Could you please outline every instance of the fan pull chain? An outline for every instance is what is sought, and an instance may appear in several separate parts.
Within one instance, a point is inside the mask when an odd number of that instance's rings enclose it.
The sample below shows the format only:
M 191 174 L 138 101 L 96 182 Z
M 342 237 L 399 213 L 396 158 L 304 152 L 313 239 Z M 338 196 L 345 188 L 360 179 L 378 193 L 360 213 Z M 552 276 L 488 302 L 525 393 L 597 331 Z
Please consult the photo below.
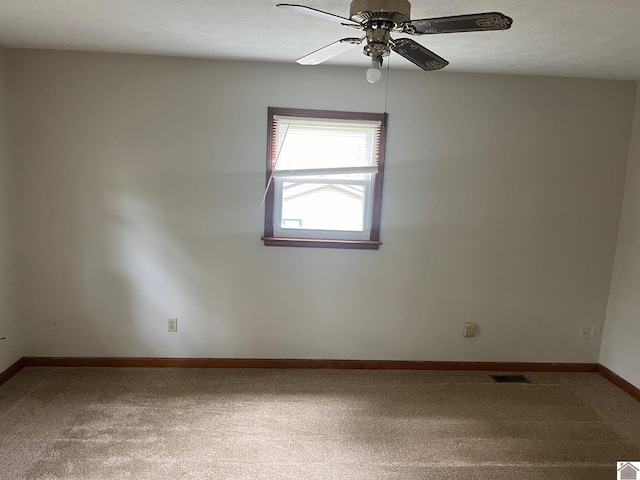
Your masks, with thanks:
M 387 69 L 385 81 L 385 93 L 384 110 L 385 115 L 387 112 L 388 89 L 389 82 L 390 64 L 390 57 L 391 56 L 387 57 Z

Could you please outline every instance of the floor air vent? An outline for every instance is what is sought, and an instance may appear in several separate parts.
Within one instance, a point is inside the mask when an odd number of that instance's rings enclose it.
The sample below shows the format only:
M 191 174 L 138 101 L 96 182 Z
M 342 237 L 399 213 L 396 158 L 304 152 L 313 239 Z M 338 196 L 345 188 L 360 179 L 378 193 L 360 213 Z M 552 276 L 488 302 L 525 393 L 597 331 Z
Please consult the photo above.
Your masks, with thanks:
M 529 379 L 528 379 L 523 375 L 489 375 L 493 380 L 498 383 L 530 383 Z

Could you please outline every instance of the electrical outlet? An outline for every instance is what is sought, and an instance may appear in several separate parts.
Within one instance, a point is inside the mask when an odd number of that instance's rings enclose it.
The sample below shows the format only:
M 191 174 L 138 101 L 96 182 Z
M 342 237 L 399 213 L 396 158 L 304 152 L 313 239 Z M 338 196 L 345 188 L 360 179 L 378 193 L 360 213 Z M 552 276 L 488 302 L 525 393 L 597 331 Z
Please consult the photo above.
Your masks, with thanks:
M 463 336 L 466 337 L 474 337 L 476 333 L 476 324 L 473 322 L 465 322 L 463 328 Z
M 593 339 L 600 339 L 601 337 L 602 327 L 598 325 L 595 325 L 591 327 L 591 333 L 590 338 Z
M 50 330 L 53 331 L 60 331 L 61 327 L 60 323 L 60 319 L 56 317 L 50 317 Z
M 581 326 L 580 328 L 579 335 L 579 339 L 582 340 L 588 340 L 590 335 L 590 330 L 592 329 L 588 326 Z
M 173 333 L 177 332 L 177 318 L 171 318 L 169 319 L 168 320 L 168 332 L 172 332 Z

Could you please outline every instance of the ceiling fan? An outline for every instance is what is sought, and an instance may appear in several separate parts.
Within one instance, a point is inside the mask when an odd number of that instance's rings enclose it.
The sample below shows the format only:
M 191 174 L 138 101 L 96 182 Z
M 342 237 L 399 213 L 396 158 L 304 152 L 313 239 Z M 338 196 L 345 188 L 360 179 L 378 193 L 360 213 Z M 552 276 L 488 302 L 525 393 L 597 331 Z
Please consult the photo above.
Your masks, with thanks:
M 411 3 L 407 0 L 352 0 L 350 4 L 350 17 L 346 18 L 306 6 L 293 4 L 280 4 L 276 6 L 322 18 L 364 31 L 363 37 L 343 38 L 298 59 L 297 63 L 304 65 L 317 65 L 366 41 L 363 53 L 371 58 L 371 67 L 367 72 L 367 80 L 373 84 L 381 78 L 380 68 L 384 57 L 388 56 L 392 50 L 424 70 L 431 71 L 444 68 L 449 62 L 410 38 L 391 39 L 391 32 L 397 32 L 412 35 L 425 35 L 447 33 L 501 30 L 509 29 L 513 22 L 511 18 L 501 13 L 495 12 L 411 20 L 410 15 Z

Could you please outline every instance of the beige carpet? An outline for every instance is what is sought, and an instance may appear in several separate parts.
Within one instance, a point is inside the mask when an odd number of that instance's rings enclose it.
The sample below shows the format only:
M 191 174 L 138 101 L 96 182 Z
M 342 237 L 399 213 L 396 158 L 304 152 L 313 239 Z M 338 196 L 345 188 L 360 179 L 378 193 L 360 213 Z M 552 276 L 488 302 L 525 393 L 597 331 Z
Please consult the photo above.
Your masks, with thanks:
M 596 374 L 528 374 L 531 384 L 496 384 L 483 372 L 441 372 L 325 370 L 26 368 L 0 388 L 0 476 L 1 480 L 109 479 L 319 479 L 476 479 L 481 480 L 544 479 L 616 479 L 616 460 L 640 460 L 640 404 Z

